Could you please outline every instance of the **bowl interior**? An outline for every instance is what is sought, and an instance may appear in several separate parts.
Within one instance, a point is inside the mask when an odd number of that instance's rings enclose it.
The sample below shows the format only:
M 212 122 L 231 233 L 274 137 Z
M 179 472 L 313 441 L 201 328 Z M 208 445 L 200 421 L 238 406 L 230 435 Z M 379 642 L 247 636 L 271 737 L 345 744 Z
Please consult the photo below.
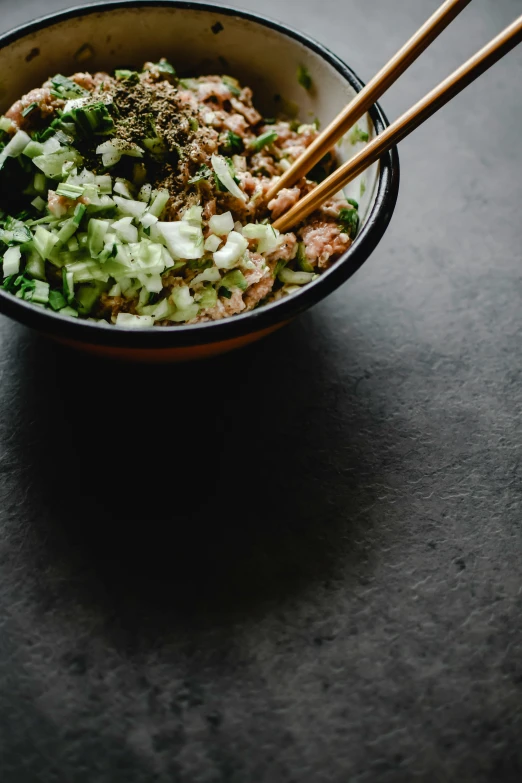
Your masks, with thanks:
M 61 21 L 43 26 L 37 22 L 33 29 L 0 50 L 0 111 L 4 112 L 17 99 L 55 73 L 71 74 L 77 71 L 111 70 L 118 67 L 140 67 L 147 60 L 157 61 L 162 55 L 169 59 L 182 76 L 228 73 L 254 89 L 254 102 L 267 117 L 281 113 L 294 114 L 304 123 L 318 119 L 321 127 L 325 126 L 355 94 L 355 90 L 341 74 L 317 52 L 281 30 L 235 14 L 233 10 L 217 9 L 211 6 L 147 4 L 111 5 L 94 9 L 77 8 Z M 362 223 L 367 218 L 375 198 L 379 168 L 375 164 L 347 187 L 346 195 L 359 201 Z M 340 160 L 348 160 L 362 145 L 348 135 L 337 148 Z M 313 89 L 307 91 L 298 81 L 297 74 L 301 66 L 307 68 L 312 78 Z M 367 115 L 359 123 L 360 128 L 372 137 L 374 127 Z

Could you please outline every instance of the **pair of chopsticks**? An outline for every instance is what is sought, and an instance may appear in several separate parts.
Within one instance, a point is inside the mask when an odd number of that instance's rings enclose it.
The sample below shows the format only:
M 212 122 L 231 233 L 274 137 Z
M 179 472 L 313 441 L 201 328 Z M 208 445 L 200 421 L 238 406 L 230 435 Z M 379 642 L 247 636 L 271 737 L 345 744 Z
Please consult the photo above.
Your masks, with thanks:
M 285 232 L 302 221 L 394 146 L 418 127 L 512 49 L 522 41 L 522 15 L 500 34 L 368 144 L 350 160 L 341 166 L 277 220 L 273 224 L 276 229 Z M 471 0 L 446 0 L 438 10 L 371 81 L 357 95 L 280 178 L 274 184 L 267 195 L 267 202 L 274 198 L 281 189 L 292 185 L 307 173 L 366 112 L 466 6 Z

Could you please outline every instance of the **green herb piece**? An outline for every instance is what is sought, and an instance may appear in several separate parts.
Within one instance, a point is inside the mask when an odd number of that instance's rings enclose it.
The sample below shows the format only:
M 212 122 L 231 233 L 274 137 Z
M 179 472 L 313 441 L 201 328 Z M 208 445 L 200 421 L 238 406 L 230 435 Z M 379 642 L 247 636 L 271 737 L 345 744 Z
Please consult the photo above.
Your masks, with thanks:
M 261 151 L 264 147 L 269 145 L 273 143 L 277 140 L 278 136 L 277 132 L 273 131 L 267 131 L 266 133 L 262 134 L 251 142 L 250 141 L 249 148 L 257 152 Z
M 213 267 L 213 263 L 212 259 L 208 259 L 201 258 L 203 259 L 197 259 L 189 260 L 187 266 L 192 270 L 197 270 L 201 271 L 205 269 Z
M 274 268 L 272 273 L 274 278 L 277 278 L 279 274 L 286 265 L 287 262 L 283 260 L 278 260 Z
M 189 120 L 189 124 L 192 131 L 196 132 L 199 128 L 199 124 L 196 118 L 190 116 Z
M 352 240 L 356 237 L 359 226 L 359 217 L 358 212 L 354 209 L 340 209 L 339 218 L 342 228 L 349 236 Z
M 355 200 L 350 198 L 346 198 L 347 203 L 354 207 L 355 210 L 358 210 L 359 206 L 358 202 Z
M 131 84 L 135 84 L 139 82 L 139 73 L 136 71 L 125 69 L 116 69 L 115 72 L 115 76 L 118 81 L 127 81 Z
M 232 292 L 225 287 L 221 285 L 218 292 L 219 296 L 229 299 L 232 297 Z
M 30 293 L 35 289 L 36 281 L 26 277 L 23 275 L 11 275 L 4 280 L 2 287 L 10 293 L 15 294 L 24 299 L 30 298 Z
M 243 151 L 244 147 L 242 138 L 237 134 L 231 131 L 228 131 L 222 135 L 222 143 L 220 148 L 220 152 L 225 155 L 230 155 L 239 154 Z
M 232 77 L 228 76 L 222 76 L 222 80 L 224 84 L 228 87 L 230 91 L 234 96 L 239 97 L 241 94 L 241 86 L 238 80 Z
M 56 190 L 57 195 L 63 196 L 72 199 L 77 199 L 84 195 L 84 187 L 80 186 L 73 185 L 68 183 L 60 183 Z
M 13 125 L 12 120 L 4 116 L 0 116 L 0 131 L 6 132 L 10 131 Z
M 51 290 L 49 293 L 49 304 L 51 308 L 56 311 L 60 310 L 66 306 L 66 301 L 63 295 L 60 291 L 56 290 Z
M 99 281 L 91 281 L 78 286 L 74 299 L 79 315 L 85 316 L 89 315 L 101 294 L 107 288 L 107 284 Z
M 38 107 L 38 104 L 35 102 L 33 102 L 27 106 L 22 112 L 22 115 L 24 118 L 28 116 L 32 111 Z
M 169 76 L 176 76 L 176 70 L 168 61 L 164 60 L 154 64 L 160 73 L 165 74 Z
M 359 142 L 367 142 L 369 139 L 369 134 L 361 129 L 356 125 L 350 133 L 348 138 L 352 145 L 354 145 Z
M 298 69 L 297 76 L 298 82 L 305 90 L 310 91 L 313 86 L 313 81 L 310 73 L 308 69 L 304 65 L 300 65 Z
M 114 127 L 114 122 L 105 104 L 100 101 L 89 106 L 82 107 L 78 107 L 61 116 L 62 122 L 71 119 L 84 136 L 88 138 L 94 134 L 100 135 L 104 135 L 113 131 Z
M 313 272 L 314 268 L 308 260 L 305 250 L 305 245 L 302 241 L 298 246 L 297 263 L 300 269 L 305 272 Z
M 78 318 L 78 312 L 74 308 L 67 306 L 66 306 L 59 311 L 61 315 Z
M 221 282 L 223 287 L 229 290 L 237 288 L 243 291 L 249 286 L 243 274 L 240 270 L 235 269 L 229 272 L 223 277 Z
M 206 283 L 201 291 L 195 297 L 200 307 L 204 309 L 212 307 L 216 305 L 217 301 L 217 292 L 213 286 L 209 283 Z
M 360 187 L 360 197 L 362 198 L 364 195 L 366 191 L 366 185 L 364 181 L 365 180 L 361 180 Z
M 56 97 L 64 99 L 76 99 L 88 95 L 89 91 L 80 86 L 70 79 L 59 74 L 50 79 L 54 89 L 50 92 Z

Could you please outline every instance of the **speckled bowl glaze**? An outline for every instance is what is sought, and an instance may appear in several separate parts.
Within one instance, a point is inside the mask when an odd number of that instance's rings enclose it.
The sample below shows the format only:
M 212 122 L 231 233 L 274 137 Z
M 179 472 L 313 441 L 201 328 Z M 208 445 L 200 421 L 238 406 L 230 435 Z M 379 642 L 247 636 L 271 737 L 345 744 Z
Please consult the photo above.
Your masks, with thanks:
M 75 8 L 37 20 L 0 37 L 0 110 L 4 112 L 16 99 L 56 72 L 67 74 L 80 70 L 109 70 L 119 67 L 140 67 L 144 62 L 166 56 L 182 75 L 200 75 L 226 72 L 254 88 L 256 104 L 267 117 L 278 113 L 282 106 L 297 105 L 303 123 L 318 117 L 322 127 L 364 86 L 353 71 L 321 44 L 278 23 L 249 13 L 212 5 L 162 0 L 139 2 L 115 2 Z M 362 228 L 352 246 L 329 270 L 299 292 L 267 306 L 220 321 L 143 330 L 128 330 L 60 316 L 0 291 L 0 311 L 50 337 L 90 353 L 134 361 L 157 362 L 203 358 L 241 347 L 274 331 L 333 291 L 353 274 L 374 250 L 389 224 L 397 198 L 399 182 L 399 161 L 394 149 L 348 187 L 346 194 L 359 200 Z M 388 122 L 377 104 L 359 124 L 372 134 L 381 132 Z M 308 93 L 297 81 L 297 70 L 303 64 L 311 74 L 314 86 Z M 358 150 L 348 138 L 339 145 L 339 158 L 346 160 Z

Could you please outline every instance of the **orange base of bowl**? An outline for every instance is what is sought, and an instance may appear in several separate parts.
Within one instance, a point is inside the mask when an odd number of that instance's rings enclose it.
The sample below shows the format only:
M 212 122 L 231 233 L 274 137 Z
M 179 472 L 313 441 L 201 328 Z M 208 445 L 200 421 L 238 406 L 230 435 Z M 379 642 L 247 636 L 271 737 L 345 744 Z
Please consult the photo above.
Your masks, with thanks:
M 78 350 L 98 357 L 128 362 L 159 364 L 200 360 L 217 356 L 243 347 L 257 341 L 281 328 L 286 323 L 280 323 L 272 327 L 229 340 L 198 345 L 167 348 L 143 349 L 100 345 L 85 343 L 58 337 L 54 335 L 47 335 L 50 339 Z

